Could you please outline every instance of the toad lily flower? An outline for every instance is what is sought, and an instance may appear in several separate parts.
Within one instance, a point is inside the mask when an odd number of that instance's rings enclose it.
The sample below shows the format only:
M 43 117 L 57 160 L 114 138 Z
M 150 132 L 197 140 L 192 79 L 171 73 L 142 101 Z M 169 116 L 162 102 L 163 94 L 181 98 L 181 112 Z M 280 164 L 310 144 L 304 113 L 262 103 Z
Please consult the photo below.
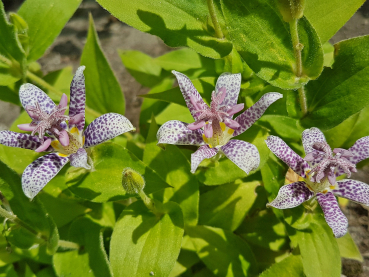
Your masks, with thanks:
M 199 93 L 195 88 L 189 78 L 183 74 L 172 70 L 178 81 L 180 89 L 187 105 L 195 121 L 194 123 L 189 124 L 175 120 L 169 121 L 162 125 L 157 133 L 158 145 L 166 144 L 185 145 L 196 145 L 201 147 L 196 152 L 191 155 L 191 172 L 194 173 L 199 165 L 204 159 L 213 157 L 218 154 L 226 156 L 247 174 L 259 166 L 260 158 L 257 148 L 253 145 L 247 142 L 239 140 L 229 140 L 233 137 L 241 134 L 247 130 L 258 119 L 259 119 L 268 107 L 277 100 L 284 96 L 279 93 L 268 93 L 262 96 L 261 99 L 248 109 L 234 119 L 233 115 L 240 111 L 244 108 L 244 104 L 237 104 L 238 95 L 240 90 L 241 80 L 241 74 L 236 74 L 224 73 L 218 78 L 215 89 L 212 94 L 212 101 L 210 107 L 204 102 Z
M 69 161 L 73 167 L 80 167 L 90 170 L 93 165 L 88 163 L 88 157 L 86 149 L 111 139 L 121 134 L 135 129 L 127 118 L 119 114 L 112 113 L 104 114 L 96 119 L 83 131 L 85 123 L 85 85 L 83 72 L 85 67 L 81 65 L 78 69 L 72 81 L 70 89 L 71 99 L 69 109 L 69 116 L 63 116 L 64 112 L 67 107 L 67 99 L 63 95 L 61 103 L 57 106 L 54 103 L 44 92 L 35 86 L 30 84 L 23 85 L 20 90 L 20 100 L 32 119 L 32 123 L 22 125 L 22 130 L 26 129 L 33 132 L 31 135 L 9 131 L 0 131 L 0 143 L 7 146 L 24 148 L 41 152 L 52 152 L 37 159 L 28 166 L 23 173 L 22 178 L 22 187 L 25 195 L 31 199 L 35 197 L 38 193 L 62 168 Z M 38 132 L 39 136 L 33 136 L 35 131 Z M 68 125 L 64 120 L 69 117 Z M 53 137 L 44 136 L 45 132 Z
M 342 197 L 367 206 L 369 205 L 369 185 L 359 181 L 347 179 L 336 181 L 336 177 L 346 173 L 349 178 L 352 172 L 356 172 L 356 164 L 361 161 L 369 157 L 369 137 L 364 137 L 356 141 L 354 145 L 348 150 L 337 148 L 332 151 L 330 147 L 327 143 L 323 134 L 318 128 L 312 128 L 304 131 L 302 135 L 302 140 L 306 156 L 304 160 L 298 155 L 279 137 L 269 136 L 266 142 L 271 151 L 279 158 L 285 162 L 294 172 L 300 176 L 299 181 L 283 186 L 279 191 L 277 196 L 272 202 L 266 205 L 281 209 L 293 208 L 315 197 L 322 208 L 326 222 L 330 227 L 337 238 L 341 237 L 347 233 L 348 221 L 340 209 L 335 196 Z

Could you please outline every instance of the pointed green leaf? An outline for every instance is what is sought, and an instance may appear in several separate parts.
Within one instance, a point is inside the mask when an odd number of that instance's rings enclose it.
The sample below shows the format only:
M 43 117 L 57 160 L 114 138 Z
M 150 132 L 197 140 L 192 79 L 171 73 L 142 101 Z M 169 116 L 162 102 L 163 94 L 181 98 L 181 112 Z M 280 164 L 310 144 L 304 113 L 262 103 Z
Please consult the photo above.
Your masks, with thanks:
M 292 254 L 286 258 L 270 267 L 259 276 L 262 277 L 276 277 L 274 276 L 283 277 L 291 277 L 289 276 L 298 277 L 303 277 L 305 276 L 303 270 L 302 262 L 301 257 L 300 255 L 294 255 Z
M 73 222 L 70 228 L 69 235 L 69 240 L 80 245 L 80 250 L 72 250 L 56 253 L 53 257 L 53 262 L 55 270 L 58 276 L 63 276 L 78 277 L 82 276 L 91 277 L 97 277 L 104 276 L 108 277 L 113 276 L 109 263 L 107 255 L 104 249 L 102 226 L 97 224 L 87 217 L 82 217 Z
M 28 32 L 29 40 L 29 50 L 28 61 L 34 61 L 40 58 L 51 45 L 63 28 L 67 22 L 72 16 L 81 2 L 81 0 L 65 0 L 61 1 L 55 0 L 26 0 L 17 13 L 27 22 L 29 28 Z
M 85 82 L 86 84 L 86 102 L 87 106 L 103 114 L 110 112 L 114 112 L 124 114 L 125 110 L 125 102 L 122 91 L 118 82 L 104 54 L 101 49 L 97 33 L 94 26 L 92 16 L 90 16 L 90 22 L 87 40 L 81 58 L 81 65 L 87 66 L 86 67 L 84 74 L 86 78 Z
M 294 71 L 295 61 L 289 26 L 282 18 L 279 11 L 274 5 L 274 1 L 261 0 L 253 1 L 231 0 L 222 0 L 222 6 L 230 37 L 236 49 L 251 69 L 261 78 L 273 85 L 285 89 L 295 89 L 306 83 L 311 79 L 317 78 L 320 74 L 323 68 L 323 53 L 321 44 L 317 33 L 306 18 L 301 18 L 298 22 L 298 30 L 300 42 L 304 45 L 302 52 L 302 60 L 303 74 L 301 78 L 297 78 Z
M 167 1 L 161 1 L 157 0 L 149 2 L 145 0 L 128 1 L 124 2 L 124 9 L 122 9 L 122 2 L 119 0 L 98 0 L 98 3 L 123 22 L 141 31 L 149 33 L 160 37 L 168 45 L 172 47 L 187 46 L 204 56 L 219 59 L 229 54 L 232 49 L 232 44 L 225 39 L 219 39 L 215 37 L 215 33 L 213 27 L 208 23 L 209 12 L 205 1 L 192 1 L 190 5 L 187 0 Z
M 354 14 L 359 7 L 366 1 L 364 0 L 353 0 L 349 1 L 341 0 L 331 0 L 327 1 L 315 0 L 310 0 L 305 2 L 306 4 L 304 14 L 310 22 L 315 29 L 319 36 L 322 43 L 323 44 L 327 42 Z
M 367 50 L 369 46 L 369 36 L 364 36 L 343 41 L 334 45 L 335 49 L 335 60 L 333 68 L 325 68 L 318 80 L 309 83 L 306 87 L 308 114 L 301 122 L 304 127 L 317 127 L 321 129 L 331 129 L 362 109 L 369 104 L 369 94 L 367 93 L 369 89 L 369 55 Z
M 70 190 L 75 194 L 82 198 L 90 200 L 94 202 L 100 202 L 113 201 L 130 198 L 132 195 L 127 195 L 122 186 L 122 172 L 124 168 L 129 167 L 143 175 L 146 181 L 145 192 L 148 194 L 162 190 L 168 186 L 153 170 L 148 167 L 136 157 L 128 150 L 121 146 L 113 143 L 103 143 L 92 148 L 90 157 L 92 158 L 95 170 L 93 171 L 88 171 L 82 168 L 70 167 L 67 173 L 66 182 Z
M 200 258 L 213 273 L 217 276 L 250 276 L 257 275 L 258 272 L 255 258 L 248 244 L 230 231 L 224 230 L 219 228 L 215 228 L 207 226 L 193 226 L 186 228 L 187 235 L 189 235 L 195 247 Z
M 337 241 L 340 253 L 342 258 L 352 259 L 356 260 L 360 262 L 363 262 L 363 258 L 358 248 L 353 239 L 349 233 L 346 233 L 343 237 L 336 239 Z
M 251 182 L 245 183 L 227 184 L 219 186 L 214 189 L 203 194 L 201 194 L 200 198 L 199 215 L 200 213 L 199 222 L 200 225 L 206 225 L 232 231 L 236 230 L 253 205 L 257 197 L 256 187 L 260 185 L 260 182 Z
M 178 204 L 172 202 L 168 202 L 162 206 L 168 211 L 159 218 L 149 211 L 142 201 L 137 201 L 124 209 L 115 226 L 112 236 L 110 246 L 110 260 L 113 272 L 115 277 L 128 276 L 168 276 L 174 266 L 180 251 L 183 234 L 183 216 L 180 208 Z

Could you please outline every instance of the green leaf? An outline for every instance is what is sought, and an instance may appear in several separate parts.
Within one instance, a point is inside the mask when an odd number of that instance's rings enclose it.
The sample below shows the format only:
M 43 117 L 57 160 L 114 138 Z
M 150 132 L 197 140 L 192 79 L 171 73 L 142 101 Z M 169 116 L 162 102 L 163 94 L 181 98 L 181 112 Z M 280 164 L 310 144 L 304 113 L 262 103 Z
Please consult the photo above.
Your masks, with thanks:
M 343 237 L 336 239 L 337 241 L 341 257 L 349 259 L 353 259 L 359 261 L 359 262 L 363 262 L 363 258 L 357 246 L 349 233 L 346 233 Z
M 283 277 L 288 277 L 292 276 L 295 277 L 302 277 L 306 276 L 304 275 L 302 263 L 301 256 L 291 254 L 291 255 L 284 259 L 282 261 L 275 264 L 261 274 L 260 277 L 276 277 L 274 276 Z
M 155 197 L 163 202 L 168 201 L 172 201 L 178 203 L 183 211 L 184 221 L 186 225 L 196 225 L 198 220 L 199 192 L 199 185 L 195 176 L 190 171 L 190 165 L 186 158 L 176 146 L 172 145 L 167 145 L 166 150 L 163 150 L 157 146 L 156 134 L 158 129 L 154 118 L 153 116 L 146 144 L 143 161 L 151 168 L 154 169 L 156 173 L 172 187 L 156 194 Z
M 124 9 L 122 9 L 122 2 L 119 0 L 100 0 L 97 2 L 120 20 L 137 29 L 160 37 L 166 44 L 172 47 L 186 46 L 191 48 L 202 55 L 216 59 L 221 58 L 229 54 L 232 49 L 232 44 L 224 38 L 220 39 L 216 38 L 212 25 L 207 31 L 209 12 L 205 1 L 196 1 L 189 4 L 187 0 L 169 1 L 161 1 L 157 0 L 149 2 L 142 0 L 133 1 L 124 3 Z
M 166 122 L 172 120 L 178 120 L 186 123 L 190 123 L 194 121 L 194 120 L 188 108 L 174 103 L 170 103 L 160 114 L 156 115 L 156 120 L 159 125 L 163 125 Z
M 82 218 L 75 220 L 70 227 L 69 236 L 69 240 L 80 245 L 80 249 L 69 251 L 56 253 L 53 257 L 54 268 L 58 276 L 80 277 L 81 276 L 92 277 L 107 276 L 105 277 L 113 276 L 109 263 L 107 255 L 105 252 L 103 244 L 103 233 L 102 229 L 103 227 L 97 224 L 87 217 L 82 217 Z
M 189 236 L 187 235 L 186 234 L 183 238 L 182 243 L 181 250 L 175 265 L 172 270 L 169 276 L 170 277 L 180 276 L 183 273 L 197 263 L 201 261 L 200 260 L 198 256 L 191 240 Z
M 247 216 L 240 226 L 236 232 L 238 234 L 249 243 L 252 244 L 276 251 L 282 250 L 286 245 L 287 240 L 287 236 L 283 222 L 280 222 L 271 209 L 263 210 L 253 215 Z
M 160 217 L 156 216 L 148 210 L 142 201 L 137 201 L 124 209 L 121 215 L 117 221 L 112 236 L 110 246 L 110 260 L 113 272 L 115 277 L 126 276 L 147 276 L 151 275 L 158 276 L 168 276 L 174 266 L 180 251 L 183 234 L 183 216 L 180 208 L 178 204 L 171 202 L 164 203 L 163 208 L 168 211 Z
M 369 104 L 369 95 L 367 92 L 369 88 L 369 55 L 367 51 L 369 44 L 369 36 L 365 36 L 343 41 L 335 44 L 335 60 L 333 68 L 325 68 L 322 74 L 318 80 L 309 83 L 306 87 L 308 114 L 302 121 L 303 127 L 317 127 L 321 129 L 329 129 L 334 127 Z
M 212 190 L 200 195 L 199 218 L 199 225 L 206 225 L 232 231 L 236 230 L 252 207 L 257 197 L 256 189 L 260 184 L 260 182 L 251 182 L 247 183 L 226 184 L 219 186 Z
M 327 42 L 354 14 L 359 7 L 366 1 L 364 0 L 353 0 L 349 2 L 342 0 L 334 0 L 326 1 L 314 0 L 306 1 L 306 5 L 304 10 L 304 14 L 311 24 L 315 29 L 322 43 L 323 44 Z
M 334 46 L 328 42 L 327 42 L 323 44 L 324 58 L 324 66 L 327 67 L 332 67 L 332 66 L 334 62 Z
M 200 258 L 213 273 L 218 276 L 251 276 L 256 275 L 258 271 L 255 258 L 248 244 L 230 231 L 224 230 L 219 228 L 215 228 L 207 226 L 192 226 L 186 228 L 186 232 L 190 237 L 195 247 Z
M 286 89 L 295 89 L 300 87 L 311 79 L 317 78 L 320 74 L 323 68 L 323 53 L 321 44 L 317 33 L 306 18 L 301 18 L 298 22 L 298 30 L 300 42 L 304 45 L 302 52 L 302 58 L 303 76 L 297 79 L 294 72 L 295 60 L 288 23 L 284 22 L 278 10 L 271 1 L 263 0 L 248 1 L 236 0 L 223 1 L 222 6 L 229 34 L 236 49 L 247 64 L 259 77 L 265 80 L 274 86 Z
M 146 183 L 145 192 L 148 194 L 162 190 L 168 186 L 156 173 L 142 162 L 129 151 L 123 147 L 113 143 L 103 143 L 92 148 L 90 156 L 93 160 L 95 171 L 88 171 L 82 168 L 71 167 L 67 173 L 66 183 L 72 192 L 82 198 L 97 202 L 115 201 L 132 197 L 125 192 L 122 186 L 122 172 L 124 168 L 129 167 L 141 174 L 145 177 Z
M 31 202 L 23 193 L 21 185 L 21 178 L 13 171 L 2 162 L 0 160 L 0 172 L 2 173 L 0 177 L 0 189 L 5 198 L 8 202 L 12 211 L 17 217 L 28 225 L 37 233 L 37 237 L 27 229 L 21 227 L 12 229 L 9 236 L 12 242 L 21 248 L 23 247 L 27 248 L 36 243 L 40 243 L 40 236 L 42 238 L 41 242 L 46 242 L 48 252 L 52 254 L 57 250 L 59 237 L 58 230 L 54 222 L 47 214 L 47 212 L 37 197 Z
M 369 131 L 369 126 L 367 121 L 369 116 L 369 105 L 359 112 L 353 115 L 335 127 L 324 132 L 326 138 L 329 145 L 333 148 L 343 148 L 347 149 L 351 147 L 356 141 L 362 137 L 367 136 Z
M 19 106 L 21 105 L 20 102 L 19 98 L 18 93 L 17 93 L 8 87 L 6 86 L 0 86 L 0 100 L 7 102 L 9 102 Z
M 69 98 L 70 94 L 70 85 L 72 81 L 73 77 L 73 68 L 70 66 L 65 67 L 65 68 L 51 72 L 44 76 L 43 79 L 52 86 L 59 91 L 65 93 Z M 58 95 L 51 91 L 48 91 L 48 94 L 53 101 L 58 102 L 60 101 L 60 95 Z
M 151 88 L 159 84 L 164 76 L 162 76 L 162 69 L 160 65 L 151 57 L 139 51 L 133 50 L 121 51 L 120 49 L 119 54 L 121 59 L 125 67 L 128 71 L 135 79 L 138 82 L 144 86 Z
M 53 0 L 26 0 L 17 13 L 27 22 L 29 28 L 28 32 L 29 40 L 29 50 L 28 61 L 30 62 L 39 59 L 60 33 L 67 22 L 72 16 L 81 2 L 81 0 L 67 0 L 63 1 Z
M 75 201 L 69 199 L 63 198 L 58 197 L 58 198 L 53 197 L 46 193 L 39 193 L 39 197 L 49 214 L 55 222 L 58 228 L 62 227 L 73 220 L 77 217 L 82 215 L 92 210 L 79 204 Z
M 205 160 L 200 166 L 196 174 L 199 181 L 207 185 L 218 185 L 232 182 L 238 179 L 248 176 L 247 174 L 231 161 L 227 158 L 224 158 L 219 161 L 219 165 L 216 165 L 212 167 L 203 167 L 201 166 L 209 162 Z M 263 168 L 264 164 L 268 159 L 270 151 L 265 144 L 265 140 L 269 135 L 265 128 L 255 125 L 253 125 L 247 130 L 242 134 L 234 138 L 236 139 L 243 140 L 255 145 L 258 149 L 261 159 L 259 168 Z M 257 170 L 250 172 L 249 175 L 255 173 L 258 169 Z
M 90 14 L 90 22 L 87 40 L 81 58 L 81 65 L 86 66 L 85 73 L 86 79 L 85 83 L 87 92 L 86 101 L 87 106 L 103 114 L 110 112 L 114 112 L 124 114 L 125 110 L 125 102 L 121 88 L 104 54 L 101 49 L 97 33 L 95 29 L 93 20 Z
M 299 128 L 298 124 L 297 126 L 298 121 L 295 119 L 287 116 L 275 115 L 263 115 L 257 122 L 258 125 L 262 125 L 271 130 L 270 134 L 282 137 L 284 138 L 282 139 L 287 139 L 295 141 L 299 141 L 301 140 L 301 136 L 303 129 Z
M 13 69 L 6 65 L 0 62 L 0 86 L 7 86 L 12 84 L 18 81 L 21 77 L 21 75 Z
M 339 248 L 336 240 L 333 235 L 331 228 L 327 225 L 322 213 L 312 213 L 305 215 L 308 219 L 309 223 L 309 227 L 303 230 L 291 229 L 288 230 L 291 239 L 294 244 L 299 246 L 305 275 L 308 277 L 324 276 L 329 277 L 336 277 L 341 275 L 341 260 Z
M 1 34 L 0 39 L 0 54 L 11 60 L 14 60 L 22 64 L 25 57 L 25 53 L 18 39 L 15 26 L 9 23 L 6 16 L 3 4 L 1 0 L 0 5 L 0 30 Z M 0 64 L 2 64 L 1 61 L 0 59 Z

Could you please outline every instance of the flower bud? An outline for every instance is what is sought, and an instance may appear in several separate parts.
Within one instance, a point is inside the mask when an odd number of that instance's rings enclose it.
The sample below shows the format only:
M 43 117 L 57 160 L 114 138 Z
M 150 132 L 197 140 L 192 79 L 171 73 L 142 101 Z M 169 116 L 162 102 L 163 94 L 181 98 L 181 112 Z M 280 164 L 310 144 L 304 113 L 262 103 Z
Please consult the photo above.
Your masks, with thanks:
M 287 22 L 291 22 L 293 20 L 299 19 L 303 16 L 303 12 L 305 7 L 305 0 L 276 0 L 278 8 L 281 13 L 283 17 L 283 20 Z
M 123 187 L 127 193 L 128 194 L 138 194 L 143 190 L 145 186 L 145 182 L 142 175 L 130 168 L 125 168 L 122 173 L 122 183 Z

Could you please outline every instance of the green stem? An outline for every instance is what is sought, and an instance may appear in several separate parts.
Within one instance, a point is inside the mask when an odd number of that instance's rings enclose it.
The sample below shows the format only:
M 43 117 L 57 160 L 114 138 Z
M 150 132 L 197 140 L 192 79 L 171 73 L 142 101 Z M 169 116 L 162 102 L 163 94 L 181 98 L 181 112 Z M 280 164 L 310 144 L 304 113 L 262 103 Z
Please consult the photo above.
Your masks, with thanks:
M 138 193 L 140 197 L 143 201 L 146 207 L 154 214 L 158 216 L 162 215 L 162 214 L 158 209 L 155 204 L 154 200 L 148 197 L 142 189 L 138 192 Z
M 296 68 L 295 71 L 297 77 L 301 77 L 302 75 L 302 64 L 301 51 L 303 47 L 301 43 L 299 42 L 298 29 L 298 19 L 295 19 L 290 22 L 290 31 L 292 39 L 293 48 L 295 57 L 296 64 Z
M 207 0 L 207 3 L 209 11 L 216 34 L 217 38 L 224 38 L 223 32 L 222 31 L 218 20 L 216 14 L 214 5 L 213 0 Z
M 299 97 L 300 104 L 303 115 L 304 117 L 307 113 L 307 103 L 306 96 L 304 88 L 304 86 L 303 86 L 298 89 Z
M 64 93 L 60 91 L 51 85 L 41 78 L 29 71 L 27 71 L 27 77 L 34 82 L 45 89 L 46 89 L 56 94 L 61 97 L 63 94 Z M 97 117 L 101 116 L 101 114 L 90 108 L 86 106 L 85 108 L 86 112 L 95 117 Z
M 5 57 L 1 55 L 0 56 L 0 62 L 1 62 L 9 66 L 11 66 L 12 62 L 8 59 Z
M 59 240 L 58 242 L 58 246 L 63 248 L 74 249 L 78 250 L 81 247 L 76 243 L 72 242 L 63 240 Z

